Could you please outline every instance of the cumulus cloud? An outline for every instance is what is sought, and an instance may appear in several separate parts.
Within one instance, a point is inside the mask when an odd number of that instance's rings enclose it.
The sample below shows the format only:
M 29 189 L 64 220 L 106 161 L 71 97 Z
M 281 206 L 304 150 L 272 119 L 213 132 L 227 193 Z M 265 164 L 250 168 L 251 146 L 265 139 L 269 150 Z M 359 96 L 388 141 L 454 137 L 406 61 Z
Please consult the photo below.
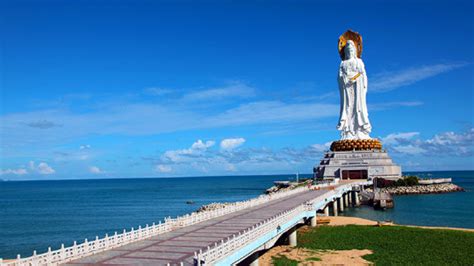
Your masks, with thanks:
M 79 149 L 82 150 L 90 149 L 91 147 L 92 146 L 87 144 L 85 145 L 80 145 Z
M 42 175 L 47 175 L 56 173 L 55 172 L 55 170 L 45 162 L 40 162 L 37 166 L 34 161 L 31 161 L 30 160 L 29 165 L 30 170 L 31 170 Z
M 0 176 L 3 175 L 23 175 L 28 174 L 28 171 L 26 169 L 22 168 L 17 168 L 19 169 L 6 169 L 4 170 L 0 169 Z
M 25 124 L 28 126 L 34 128 L 43 129 L 47 129 L 55 127 L 59 127 L 62 125 L 52 122 L 53 121 L 43 120 L 38 120 L 40 121 L 35 121 L 27 123 Z
M 472 156 L 474 153 L 474 127 L 464 132 L 459 133 L 451 132 L 445 132 L 434 135 L 431 139 L 425 139 L 417 138 L 420 134 L 417 132 L 397 133 L 388 135 L 388 136 L 382 139 L 385 144 L 397 152 L 407 154 L 420 154 L 432 156 Z
M 225 150 L 230 150 L 238 147 L 242 145 L 243 145 L 246 140 L 243 138 L 230 138 L 228 139 L 221 140 L 220 147 Z
M 199 139 L 191 145 L 191 147 L 187 149 L 171 150 L 165 152 L 162 156 L 162 160 L 166 162 L 173 162 L 175 163 L 187 161 L 189 158 L 198 157 L 202 156 L 202 155 L 208 148 L 212 147 L 215 143 L 216 142 L 211 140 L 204 142 Z
M 210 140 L 210 141 L 203 142 L 203 141 L 199 139 L 199 140 L 192 144 L 191 149 L 192 150 L 204 150 L 211 147 L 215 144 L 215 141 Z
M 106 172 L 102 170 L 98 167 L 96 166 L 93 166 L 89 167 L 89 172 L 95 174 L 102 174 Z
M 173 170 L 171 166 L 167 165 L 159 164 L 160 165 L 156 165 L 155 170 L 156 171 L 162 173 L 169 173 L 173 171 L 171 170 Z
M 416 67 L 410 68 L 405 70 L 397 71 L 393 71 L 381 73 L 371 78 L 370 91 L 379 92 L 384 92 L 393 90 L 400 87 L 406 86 L 431 77 L 463 67 L 467 65 L 466 63 L 448 63 L 446 64 L 439 64 Z
M 202 90 L 190 93 L 183 96 L 182 100 L 187 101 L 195 101 L 216 100 L 220 100 L 226 98 L 246 98 L 255 96 L 255 89 L 239 81 L 233 82 L 229 85 L 224 87 Z
M 382 138 L 382 143 L 389 145 L 395 144 L 405 141 L 403 140 L 411 139 L 414 137 L 419 135 L 419 132 L 402 132 L 398 133 L 394 133 L 390 134 L 385 137 Z

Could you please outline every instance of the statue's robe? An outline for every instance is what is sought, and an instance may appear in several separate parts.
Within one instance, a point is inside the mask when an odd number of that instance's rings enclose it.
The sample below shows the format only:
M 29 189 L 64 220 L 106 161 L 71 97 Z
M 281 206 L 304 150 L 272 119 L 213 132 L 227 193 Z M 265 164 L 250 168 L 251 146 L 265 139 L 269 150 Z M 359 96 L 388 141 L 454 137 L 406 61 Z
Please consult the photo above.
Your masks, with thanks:
M 367 87 L 367 77 L 364 64 L 360 58 L 354 57 L 354 58 L 343 60 L 340 65 L 338 81 L 339 81 L 340 99 L 340 115 L 339 122 L 337 129 L 341 131 L 341 139 L 370 139 L 371 125 L 368 117 L 368 113 L 366 101 Z M 358 74 L 360 72 L 360 76 L 353 82 L 349 80 Z

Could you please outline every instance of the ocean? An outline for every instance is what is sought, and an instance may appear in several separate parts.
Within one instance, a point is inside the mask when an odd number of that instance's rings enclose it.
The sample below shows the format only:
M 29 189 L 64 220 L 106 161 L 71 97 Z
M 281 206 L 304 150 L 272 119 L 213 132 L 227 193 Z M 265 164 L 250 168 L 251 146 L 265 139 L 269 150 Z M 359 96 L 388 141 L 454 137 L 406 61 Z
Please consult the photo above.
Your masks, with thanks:
M 18 254 L 29 257 L 34 249 L 39 253 L 46 251 L 49 245 L 56 250 L 63 242 L 67 247 L 75 241 L 83 242 L 84 238 L 93 239 L 125 229 L 135 228 L 163 220 L 164 217 L 182 215 L 196 210 L 202 205 L 214 202 L 235 201 L 243 200 L 258 196 L 276 180 L 293 180 L 295 175 L 274 175 L 270 176 L 237 176 L 174 178 L 161 178 L 82 180 L 0 182 L 0 258 L 14 258 Z M 391 220 L 400 224 L 442 226 L 474 228 L 474 171 L 453 171 L 449 172 L 425 172 L 416 174 L 426 177 L 453 177 L 453 182 L 465 188 L 466 192 L 456 193 L 425 195 L 395 196 L 395 209 L 382 212 L 365 207 L 350 209 L 343 214 L 378 220 Z

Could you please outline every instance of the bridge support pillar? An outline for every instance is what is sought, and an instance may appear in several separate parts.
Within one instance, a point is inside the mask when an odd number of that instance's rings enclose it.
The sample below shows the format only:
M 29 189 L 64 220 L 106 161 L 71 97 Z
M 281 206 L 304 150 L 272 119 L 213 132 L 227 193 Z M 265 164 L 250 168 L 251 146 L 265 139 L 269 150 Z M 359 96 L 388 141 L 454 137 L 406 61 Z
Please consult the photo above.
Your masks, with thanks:
M 289 245 L 290 246 L 295 247 L 297 244 L 297 233 L 296 229 L 297 228 L 293 229 L 290 233 L 288 237 Z
M 344 207 L 347 208 L 349 207 L 348 201 L 348 197 L 349 193 L 345 193 L 343 197 L 344 201 Z
M 259 264 L 259 253 L 258 251 L 256 252 L 250 256 L 249 261 L 250 259 L 249 263 L 249 266 L 258 266 Z
M 316 227 L 317 225 L 317 217 L 315 214 L 315 216 L 310 218 L 310 226 L 312 227 Z
M 339 210 L 340 212 L 344 212 L 344 203 L 343 196 L 341 196 L 341 197 L 337 199 L 338 203 Z
M 348 193 L 348 202 L 350 207 L 352 207 L 353 192 L 351 191 L 349 192 Z
M 337 199 L 335 199 L 332 203 L 333 207 L 332 205 L 333 209 L 333 216 L 338 216 L 338 208 Z
M 354 191 L 354 196 L 355 206 L 359 206 L 360 204 L 359 193 L 356 191 Z
M 325 216 L 329 216 L 329 207 L 327 204 L 324 209 L 324 214 Z

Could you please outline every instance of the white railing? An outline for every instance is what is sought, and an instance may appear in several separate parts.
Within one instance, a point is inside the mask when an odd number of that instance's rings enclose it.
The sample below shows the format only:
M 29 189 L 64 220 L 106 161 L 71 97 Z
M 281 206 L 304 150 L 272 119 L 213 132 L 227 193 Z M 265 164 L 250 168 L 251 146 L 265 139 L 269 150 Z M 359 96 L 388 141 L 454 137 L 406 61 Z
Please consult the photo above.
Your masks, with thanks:
M 212 245 L 207 247 L 205 251 L 200 250 L 199 253 L 195 253 L 195 260 L 198 265 L 212 265 L 212 263 L 226 257 L 237 250 L 251 243 L 266 234 L 274 230 L 279 230 L 278 227 L 290 221 L 301 212 L 312 209 L 312 205 L 303 204 L 291 210 L 285 211 L 258 224 L 240 233 L 219 242 L 216 242 Z
M 221 259 L 226 257 L 263 236 L 274 230 L 278 230 L 277 228 L 281 225 L 292 220 L 295 216 L 304 211 L 314 211 L 313 203 L 326 200 L 346 191 L 350 191 L 355 184 L 351 183 L 339 186 L 334 190 L 329 191 L 326 193 L 291 210 L 282 212 L 246 230 L 242 233 L 233 236 L 209 246 L 203 251 L 196 252 L 194 257 L 197 265 L 211 265 Z M 316 186 L 318 188 L 332 186 L 338 183 L 336 180 L 335 182 Z M 364 185 L 368 182 L 360 182 L 356 185 Z
M 191 225 L 214 218 L 234 212 L 259 205 L 274 200 L 300 193 L 311 189 L 325 187 L 337 184 L 337 182 L 310 187 L 305 186 L 289 190 L 260 196 L 249 200 L 232 203 L 229 203 L 220 208 L 212 210 L 200 212 L 196 212 L 175 218 L 165 218 L 164 222 L 155 223 L 151 226 L 140 227 L 137 229 L 132 228 L 128 233 L 125 229 L 121 234 L 116 233 L 111 236 L 106 235 L 102 238 L 97 237 L 92 241 L 85 240 L 83 243 L 77 245 L 76 240 L 73 245 L 66 248 L 63 243 L 60 249 L 52 250 L 49 247 L 47 252 L 37 255 L 35 250 L 32 256 L 25 258 L 21 258 L 19 254 L 16 259 L 10 260 L 2 260 L 0 257 L 0 265 L 9 266 L 36 265 L 55 265 L 67 262 L 84 257 L 115 248 L 174 230 L 183 227 Z

